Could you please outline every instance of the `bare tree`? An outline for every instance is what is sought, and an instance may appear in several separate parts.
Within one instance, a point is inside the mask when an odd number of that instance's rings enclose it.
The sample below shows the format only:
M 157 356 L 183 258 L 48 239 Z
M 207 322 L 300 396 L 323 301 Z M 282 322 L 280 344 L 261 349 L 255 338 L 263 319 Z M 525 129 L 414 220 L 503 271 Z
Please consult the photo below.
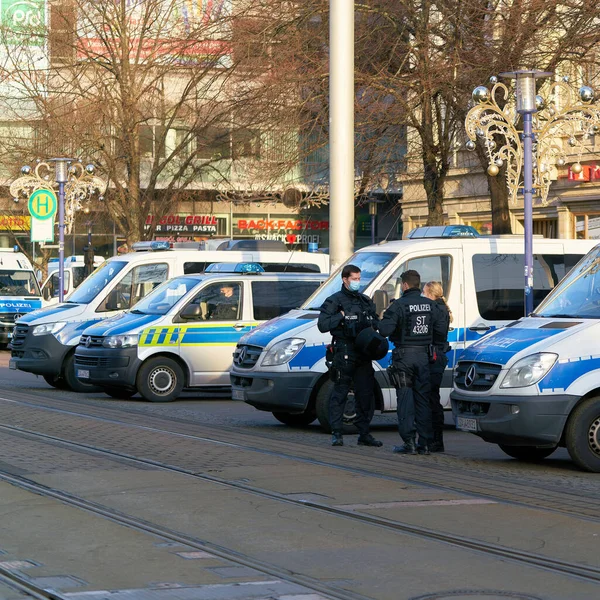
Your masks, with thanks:
M 5 63 L 5 74 L 11 78 L 21 98 L 3 98 L 4 108 L 22 132 L 1 139 L 4 155 L 16 163 L 40 154 L 83 156 L 94 160 L 110 183 L 105 205 L 130 244 L 150 234 L 143 229 L 148 214 L 163 215 L 181 199 L 228 184 L 235 175 L 231 160 L 260 153 L 260 131 L 270 123 L 279 103 L 269 78 L 263 76 L 267 67 L 256 56 L 257 35 L 247 35 L 256 15 L 252 0 L 234 4 L 229 0 L 215 0 L 209 4 L 159 0 L 102 2 L 63 0 L 51 6 L 51 18 L 47 28 L 38 27 L 16 41 L 14 31 L 4 29 L 3 41 L 8 54 L 22 58 Z M 37 61 L 29 59 L 32 35 L 38 47 L 49 47 L 49 60 L 43 69 Z

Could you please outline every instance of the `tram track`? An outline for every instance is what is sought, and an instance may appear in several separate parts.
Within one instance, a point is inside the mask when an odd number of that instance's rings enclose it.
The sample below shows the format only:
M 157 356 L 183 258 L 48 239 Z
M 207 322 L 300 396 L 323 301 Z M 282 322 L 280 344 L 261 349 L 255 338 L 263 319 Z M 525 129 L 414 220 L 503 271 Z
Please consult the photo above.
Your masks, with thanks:
M 140 466 L 151 467 L 217 485 L 240 492 L 248 493 L 269 500 L 322 513 L 390 531 L 479 553 L 595 583 L 600 583 L 600 568 L 589 565 L 556 559 L 549 556 L 537 554 L 412 524 L 359 512 L 304 499 L 296 499 L 277 492 L 207 474 L 196 473 L 184 468 L 115 451 L 0 424 L 0 431 L 61 446 L 70 450 L 90 452 L 108 459 L 116 459 Z M 322 582 L 286 571 L 280 567 L 264 563 L 248 556 L 210 543 L 119 512 L 113 509 L 60 490 L 52 489 L 26 478 L 0 471 L 0 479 L 32 492 L 47 496 L 148 533 L 152 533 L 209 552 L 263 572 L 335 597 L 351 600 L 365 597 L 358 595 L 353 596 L 345 590 L 336 589 L 327 591 Z
M 0 566 L 0 582 L 8 587 L 26 595 L 28 597 L 38 600 L 66 600 L 65 597 L 51 590 L 36 585 L 23 575 Z
M 483 475 L 453 471 L 449 474 L 447 466 L 431 465 L 429 461 L 398 461 L 396 457 L 380 457 L 332 453 L 326 458 L 314 456 L 321 453 L 321 449 L 296 442 L 285 442 L 231 428 L 207 426 L 175 418 L 159 417 L 138 411 L 85 405 L 85 410 L 75 410 L 72 401 L 52 399 L 53 403 L 60 402 L 69 406 L 63 408 L 40 403 L 40 398 L 32 394 L 15 394 L 28 397 L 24 399 L 0 398 L 0 401 L 78 418 L 88 419 L 210 443 L 315 465 L 333 468 L 360 475 L 408 484 L 428 487 L 442 491 L 463 493 L 480 498 L 577 517 L 596 522 L 600 522 L 600 500 L 596 497 L 586 497 L 575 491 L 571 492 L 560 489 L 553 489 L 543 484 L 524 483 L 510 478 L 490 478 L 488 474 Z M 144 416 L 144 425 L 139 422 L 139 416 Z

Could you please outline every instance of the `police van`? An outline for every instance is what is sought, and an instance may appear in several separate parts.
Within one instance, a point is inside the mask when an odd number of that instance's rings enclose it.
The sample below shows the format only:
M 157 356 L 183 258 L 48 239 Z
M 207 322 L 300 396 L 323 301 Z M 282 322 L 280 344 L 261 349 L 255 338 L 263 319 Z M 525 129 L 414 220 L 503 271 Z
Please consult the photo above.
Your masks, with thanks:
M 361 268 L 361 291 L 373 298 L 380 314 L 394 299 L 400 298 L 402 272 L 413 268 L 420 273 L 423 284 L 433 280 L 441 282 L 454 318 L 449 334 L 448 366 L 442 384 L 442 401 L 448 408 L 453 368 L 460 353 L 472 343 L 521 317 L 523 313 L 524 265 L 524 244 L 522 236 L 462 237 L 473 233 L 460 226 L 415 229 L 410 239 L 383 243 L 361 249 L 346 262 Z M 236 350 L 231 375 L 233 398 L 247 402 L 259 410 L 270 411 L 283 423 L 301 426 L 318 419 L 325 430 L 329 428 L 328 405 L 332 387 L 325 364 L 325 347 L 331 340 L 331 335 L 320 333 L 317 328 L 319 309 L 325 299 L 341 287 L 341 268 L 298 310 L 260 326 L 242 338 Z M 594 241 L 547 239 L 534 236 L 534 292 L 536 306 L 593 245 Z M 376 379 L 376 409 L 383 412 L 396 411 L 396 393 L 389 380 L 386 369 L 390 361 L 389 356 L 374 363 Z
M 31 263 L 25 255 L 11 248 L 0 248 L 0 346 L 4 346 L 10 341 L 16 321 L 26 314 L 42 307 L 41 292 Z
M 230 386 L 229 371 L 235 346 L 243 335 L 261 323 L 300 306 L 327 278 L 327 274 L 266 273 L 257 265 L 245 265 L 244 269 L 214 268 L 205 274 L 180 276 L 165 282 L 142 300 L 131 310 L 96 324 L 84 330 L 74 356 L 75 375 L 81 381 L 99 386 L 111 397 L 128 398 L 138 392 L 148 401 L 163 402 L 175 400 L 185 388 L 211 390 Z
M 74 373 L 74 352 L 83 330 L 93 323 L 112 316 L 132 306 L 161 283 L 175 276 L 202 272 L 211 264 L 218 262 L 236 263 L 254 261 L 262 265 L 266 271 L 287 272 L 329 273 L 329 257 L 325 255 L 299 252 L 231 251 L 198 251 L 198 245 L 186 244 L 183 248 L 171 249 L 169 242 L 155 242 L 135 243 L 133 252 L 113 257 L 106 261 L 75 290 L 63 303 L 38 310 L 19 319 L 14 329 L 9 367 L 42 376 L 50 385 L 79 392 L 94 391 L 93 387 L 78 380 Z
M 566 447 L 573 461 L 587 471 L 600 472 L 600 352 L 597 347 L 600 336 L 600 246 L 592 250 L 561 282 L 530 316 L 508 324 L 505 328 L 470 346 L 461 356 L 455 371 L 454 389 L 451 395 L 453 412 L 458 429 L 472 432 L 486 441 L 498 444 L 506 454 L 517 459 L 532 461 L 540 460 L 552 454 L 559 446 Z
M 64 261 L 64 298 L 70 294 L 84 281 L 86 270 L 84 256 L 80 255 L 68 256 Z M 48 275 L 41 287 L 42 296 L 46 306 L 57 303 L 59 296 L 59 260 L 51 261 L 48 265 Z M 94 256 L 94 269 L 101 265 L 105 259 L 100 256 Z

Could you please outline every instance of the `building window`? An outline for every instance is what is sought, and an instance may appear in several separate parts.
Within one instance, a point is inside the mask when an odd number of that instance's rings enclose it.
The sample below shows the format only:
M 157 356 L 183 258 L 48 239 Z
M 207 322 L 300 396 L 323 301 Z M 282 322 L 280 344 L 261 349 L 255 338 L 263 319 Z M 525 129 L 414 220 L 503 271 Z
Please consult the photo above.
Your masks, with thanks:
M 235 161 L 241 158 L 253 158 L 258 160 L 260 158 L 261 146 L 260 134 L 259 132 L 246 129 L 242 129 L 233 132 L 232 137 L 232 157 Z
M 161 125 L 140 125 L 138 130 L 139 136 L 140 155 L 148 157 L 154 157 L 165 158 L 165 141 L 167 128 Z
M 49 49 L 51 64 L 70 62 L 74 58 L 75 40 L 76 11 L 74 2 L 68 0 L 58 3 L 51 3 L 49 8 L 50 12 Z
M 217 160 L 222 159 L 227 159 L 231 158 L 231 151 L 230 132 L 228 128 L 212 126 L 209 126 L 202 129 L 196 136 L 197 148 L 197 157 L 203 159 Z
M 600 213 L 591 213 L 585 214 L 574 215 L 574 237 L 577 239 L 596 239 L 600 238 Z

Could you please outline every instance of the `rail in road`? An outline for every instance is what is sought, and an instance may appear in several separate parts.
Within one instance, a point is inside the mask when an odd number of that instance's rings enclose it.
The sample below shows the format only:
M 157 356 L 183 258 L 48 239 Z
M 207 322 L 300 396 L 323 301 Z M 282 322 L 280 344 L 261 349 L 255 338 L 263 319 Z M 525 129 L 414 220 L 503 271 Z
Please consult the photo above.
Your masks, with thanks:
M 600 569 L 592 566 L 554 559 L 547 556 L 517 550 L 439 531 L 357 512 L 308 500 L 293 499 L 279 493 L 236 482 L 229 481 L 218 477 L 198 474 L 180 467 L 86 444 L 72 442 L 68 440 L 0 424 L 0 430 L 7 431 L 23 436 L 40 439 L 72 449 L 90 451 L 100 455 L 158 468 L 260 496 L 284 503 L 324 512 L 355 521 L 369 524 L 382 528 L 488 554 L 593 582 L 600 582 Z M 144 522 L 76 496 L 48 488 L 25 478 L 12 475 L 0 471 L 0 479 L 45 496 L 51 497 L 146 532 L 157 534 L 167 539 L 184 543 L 229 559 L 264 572 L 340 598 L 365 598 L 359 595 L 348 595 L 347 590 L 339 590 L 330 586 L 324 589 L 320 582 L 284 572 L 272 565 L 259 563 L 247 556 L 242 557 L 228 549 L 208 547 L 206 542 Z
M 242 431 L 237 428 L 191 423 L 175 418 L 159 417 L 131 409 L 94 406 L 56 397 L 47 402 L 34 394 L 10 391 L 12 398 L 0 398 L 0 408 L 3 424 L 21 426 L 18 415 L 11 421 L 6 408 L 19 406 L 72 417 L 116 424 L 140 431 L 152 431 L 162 434 L 191 439 L 316 465 L 330 467 L 365 476 L 411 484 L 426 485 L 437 489 L 468 494 L 472 496 L 589 519 L 596 522 L 600 521 L 600 499 L 595 491 L 586 492 L 550 484 L 546 481 L 535 482 L 519 476 L 500 475 L 487 469 L 460 468 L 453 464 L 450 470 L 447 464 L 435 464 L 433 460 L 401 458 L 380 453 L 375 455 L 328 452 L 327 459 L 323 457 L 322 449 L 310 445 L 271 439 L 263 435 Z M 24 424 L 24 430 L 52 435 L 51 425 L 42 421 L 33 429 Z M 71 441 L 86 443 L 90 440 L 80 438 Z M 143 425 L 139 420 L 143 414 Z
M 167 429 L 127 422 L 112 418 L 37 404 L 30 402 L 0 398 L 1 430 L 6 434 L 34 440 L 72 451 L 93 454 L 107 460 L 118 460 L 137 465 L 148 466 L 214 484 L 279 503 L 319 512 L 391 532 L 415 537 L 483 554 L 594 583 L 600 582 L 600 569 L 592 565 L 553 558 L 548 555 L 542 555 L 396 520 L 370 515 L 356 510 L 305 499 L 298 499 L 267 489 L 198 472 L 185 467 L 185 458 L 173 455 L 169 462 L 148 458 L 148 447 L 133 442 L 132 431 L 136 429 L 140 435 L 160 435 L 223 446 L 233 450 L 255 451 L 247 446 L 171 431 Z M 50 497 L 128 526 L 203 550 L 266 573 L 326 594 L 331 598 L 361 599 L 365 597 L 309 577 L 293 573 L 273 564 L 263 562 L 228 548 L 218 547 L 211 543 L 117 511 L 109 507 L 63 491 L 49 488 L 25 477 L 4 472 L 0 472 L 0 479 L 41 495 Z M 74 439 L 83 432 L 75 423 L 87 420 L 95 424 L 87 433 L 95 441 Z M 61 430 L 60 434 L 40 431 L 57 427 Z M 48 413 L 60 414 L 61 420 L 49 418 Z M 281 453 L 282 458 L 293 459 L 288 453 Z M 363 470 L 350 467 L 344 470 L 352 469 L 364 475 Z M 131 450 L 116 449 L 120 444 Z M 322 465 L 327 462 L 312 460 Z

